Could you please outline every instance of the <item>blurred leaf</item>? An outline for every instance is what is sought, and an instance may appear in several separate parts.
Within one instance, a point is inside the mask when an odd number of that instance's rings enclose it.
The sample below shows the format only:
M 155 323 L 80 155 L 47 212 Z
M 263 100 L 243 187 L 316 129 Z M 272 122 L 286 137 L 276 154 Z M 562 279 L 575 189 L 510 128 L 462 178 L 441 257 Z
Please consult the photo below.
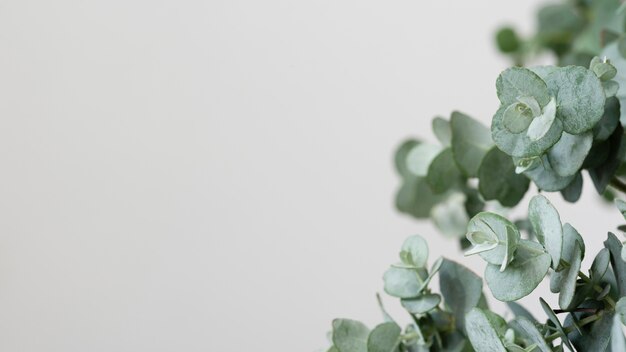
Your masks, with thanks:
M 498 200 L 502 205 L 511 207 L 517 204 L 523 197 L 528 189 L 530 181 L 526 176 L 515 174 L 515 166 L 512 161 L 511 157 L 494 147 L 485 156 L 478 171 L 479 185 L 479 190 L 485 200 Z
M 478 169 L 483 158 L 493 144 L 489 130 L 479 122 L 466 115 L 459 112 L 453 112 L 451 118 L 452 140 L 452 149 L 454 158 L 461 171 L 466 175 L 470 177 L 476 176 Z

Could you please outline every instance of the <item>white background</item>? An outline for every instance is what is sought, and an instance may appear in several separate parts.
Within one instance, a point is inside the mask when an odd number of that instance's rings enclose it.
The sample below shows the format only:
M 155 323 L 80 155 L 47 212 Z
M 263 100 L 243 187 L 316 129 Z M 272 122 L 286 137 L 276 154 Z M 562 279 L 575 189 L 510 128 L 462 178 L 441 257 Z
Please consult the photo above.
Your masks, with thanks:
M 497 74 L 509 64 L 493 50 L 493 30 L 500 24 L 513 23 L 526 34 L 532 29 L 537 1 L 234 1 L 2 1 L 0 5 L 0 351 L 308 351 L 326 346 L 325 335 L 334 317 L 352 317 L 372 325 L 381 320 L 373 295 L 382 289 L 381 274 L 395 259 L 403 238 L 417 232 L 430 239 L 432 259 L 442 254 L 463 261 L 480 273 L 484 265 L 480 260 L 462 258 L 456 242 L 444 239 L 427 225 L 402 216 L 393 209 L 393 195 L 399 183 L 391 163 L 393 150 L 404 137 L 420 136 L 431 140 L 430 119 L 458 108 L 488 124 L 497 106 L 494 84 Z M 565 221 L 572 222 L 589 242 L 587 253 L 595 253 L 609 230 L 621 221 L 618 211 L 597 202 L 590 184 L 585 184 L 584 204 L 562 206 L 559 194 L 552 195 Z M 541 318 L 536 294 L 525 300 Z M 387 306 L 402 320 L 395 301 L 386 297 Z

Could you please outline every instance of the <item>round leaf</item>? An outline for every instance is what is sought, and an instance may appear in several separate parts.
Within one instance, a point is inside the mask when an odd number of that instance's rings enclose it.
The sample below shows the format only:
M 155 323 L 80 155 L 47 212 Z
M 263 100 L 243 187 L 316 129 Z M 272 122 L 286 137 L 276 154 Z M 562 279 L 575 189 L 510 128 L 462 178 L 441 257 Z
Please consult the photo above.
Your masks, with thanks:
M 524 171 L 524 174 L 532 180 L 540 190 L 551 192 L 555 191 L 559 191 L 567 187 L 575 179 L 575 175 L 565 177 L 558 175 L 551 165 L 548 157 L 544 155 L 528 169 Z
M 388 322 L 379 325 L 374 328 L 369 335 L 367 342 L 367 352 L 394 352 L 399 351 L 401 328 L 396 323 Z
M 426 176 L 429 167 L 432 161 L 441 151 L 441 146 L 426 143 L 422 143 L 417 145 L 408 153 L 406 163 L 408 168 L 414 175 L 419 176 Z
M 497 95 L 503 105 L 510 105 L 516 102 L 518 97 L 526 96 L 535 98 L 541 107 L 545 106 L 548 102 L 550 97 L 546 83 L 536 74 L 529 69 L 518 67 L 513 67 L 502 72 L 499 76 L 496 82 Z
M 507 107 L 502 105 L 495 114 L 492 121 L 491 130 L 493 140 L 500 149 L 511 156 L 523 158 L 540 156 L 557 142 L 561 137 L 563 129 L 561 121 L 556 119 L 549 125 L 549 129 L 542 134 L 541 138 L 532 139 L 525 133 L 513 133 L 506 128 L 504 124 L 504 112 Z
M 451 148 L 447 148 L 437 155 L 430 164 L 426 179 L 433 192 L 439 194 L 448 190 L 462 179 L 462 175 L 454 159 Z
M 491 264 L 505 266 L 512 258 L 511 253 L 515 252 L 520 235 L 515 225 L 505 218 L 497 214 L 486 212 L 481 212 L 471 219 L 467 226 L 468 233 L 473 233 L 478 232 L 486 234 L 489 236 L 495 236 L 498 240 L 498 245 L 489 251 L 480 252 L 481 257 Z
M 401 298 L 410 298 L 417 297 L 424 288 L 424 279 L 421 278 L 417 270 L 408 268 L 390 267 L 385 273 L 383 277 L 384 283 L 384 289 L 389 295 Z
M 450 308 L 456 318 L 455 321 L 459 330 L 464 331 L 465 314 L 475 307 L 478 306 L 482 296 L 482 279 L 473 272 L 462 265 L 450 260 L 444 260 L 439 273 L 439 279 L 440 289 L 446 303 Z
M 537 243 L 522 239 L 515 253 L 515 258 L 502 273 L 497 265 L 489 264 L 485 271 L 485 279 L 494 297 L 501 301 L 515 301 L 531 293 L 543 279 L 547 273 L 550 266 L 550 256 L 544 252 L 543 248 Z
M 593 128 L 603 115 L 605 99 L 604 90 L 600 81 L 592 71 L 580 66 L 569 66 L 559 68 L 546 77 L 546 83 L 551 95 L 556 97 L 557 105 L 557 116 L 563 123 L 563 129 L 567 132 L 573 134 L 579 134 L 587 131 Z
M 441 144 L 445 146 L 450 146 L 451 144 L 452 133 L 450 125 L 450 122 L 443 118 L 439 117 L 435 117 L 432 121 L 432 129 L 434 134 Z
M 409 312 L 413 314 L 424 314 L 434 309 L 439 305 L 441 301 L 441 297 L 437 294 L 427 294 L 411 299 L 402 299 L 401 302 L 402 306 Z
M 362 323 L 354 320 L 346 319 L 335 319 L 332 324 L 333 326 L 333 331 L 332 338 L 334 346 L 341 352 L 367 352 L 367 342 L 369 333 L 369 329 Z
M 429 251 L 427 243 L 422 237 L 418 235 L 414 235 L 406 239 L 403 244 L 401 248 L 400 254 L 400 258 L 402 262 L 408 265 L 413 266 L 417 268 L 422 268 L 426 266 Z
M 564 177 L 571 176 L 579 171 L 583 163 L 591 148 L 593 140 L 593 135 L 591 131 L 578 135 L 574 135 L 564 132 L 561 138 L 548 152 L 548 159 L 554 171 L 560 176 Z

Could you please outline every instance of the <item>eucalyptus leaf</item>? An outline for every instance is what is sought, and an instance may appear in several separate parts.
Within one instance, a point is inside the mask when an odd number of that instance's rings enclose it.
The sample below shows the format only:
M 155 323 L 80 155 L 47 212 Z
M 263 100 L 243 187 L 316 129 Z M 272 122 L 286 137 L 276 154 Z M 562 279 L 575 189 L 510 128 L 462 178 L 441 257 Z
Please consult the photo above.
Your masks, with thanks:
M 550 98 L 548 88 L 545 82 L 535 73 L 529 69 L 518 67 L 514 67 L 504 70 L 499 76 L 496 82 L 496 88 L 498 97 L 503 105 L 507 106 L 517 102 L 517 98 L 527 96 L 532 97 L 543 107 L 548 104 Z
M 485 200 L 498 200 L 502 205 L 511 207 L 519 203 L 528 189 L 530 182 L 528 178 L 515 172 L 515 165 L 509 156 L 494 146 L 484 157 L 478 171 L 479 187 L 479 191 Z
M 454 111 L 451 117 L 452 141 L 451 140 L 453 155 L 455 160 L 461 171 L 467 176 L 472 177 L 476 176 L 478 169 L 483 158 L 493 144 L 489 130 L 479 122 L 464 114 Z
M 425 276 L 423 279 L 417 270 L 409 268 L 390 267 L 385 273 L 383 279 L 385 292 L 392 296 L 400 298 L 410 298 L 417 297 L 425 287 Z
M 362 323 L 354 320 L 346 319 L 335 319 L 332 324 L 333 328 L 332 340 L 335 347 L 339 352 L 368 352 L 367 340 L 368 342 L 369 329 Z
M 494 235 L 497 239 L 497 246 L 487 251 L 480 252 L 480 256 L 489 263 L 500 266 L 501 268 L 506 266 L 513 258 L 511 254 L 515 252 L 520 238 L 519 230 L 510 221 L 503 217 L 494 213 L 482 212 L 472 218 L 468 224 L 467 228 L 468 234 L 468 239 L 471 241 L 478 237 L 478 233 L 484 234 L 483 237 L 486 236 L 493 238 Z
M 465 324 L 473 327 L 466 332 L 475 350 L 479 351 L 500 352 L 498 351 L 507 352 L 501 340 L 496 329 L 497 324 L 491 316 L 488 311 L 484 311 L 478 308 L 474 308 L 469 311 L 465 317 Z
M 569 340 L 568 335 L 565 331 L 560 321 L 552 309 L 543 298 L 540 298 L 540 303 L 549 320 L 555 327 L 556 331 L 560 333 L 563 343 L 568 347 L 570 351 L 574 351 L 570 341 Z
M 409 299 L 402 299 L 401 302 L 402 306 L 410 313 L 415 314 L 424 314 L 434 309 L 439 305 L 441 301 L 441 297 L 437 294 L 425 294 L 415 298 Z
M 425 267 L 427 262 L 429 251 L 427 243 L 420 235 L 415 235 L 407 238 L 404 242 L 401 248 L 400 254 L 400 258 L 403 263 L 417 268 L 421 268 Z
M 577 173 L 580 169 L 591 148 L 593 140 L 593 135 L 591 131 L 578 135 L 574 135 L 564 132 L 560 140 L 549 150 L 547 155 L 551 166 L 558 175 L 564 177 L 571 176 Z
M 537 322 L 536 318 L 532 315 L 529 311 L 519 304 L 515 302 L 506 302 L 506 304 L 511 311 L 512 311 L 516 318 L 520 318 L 522 317 L 532 322 Z
M 462 175 L 454 159 L 451 148 L 446 148 L 433 159 L 428 168 L 426 179 L 428 184 L 435 194 L 440 194 L 450 189 L 462 179 Z
M 374 328 L 369 335 L 367 341 L 367 352 L 395 352 L 399 351 L 401 328 L 396 323 L 388 322 L 379 325 Z
M 442 151 L 442 147 L 437 145 L 430 144 L 424 143 L 420 143 L 411 149 L 407 155 L 406 163 L 408 170 L 416 176 L 422 177 L 427 175 L 428 169 L 431 163 L 436 156 Z
M 507 107 L 503 105 L 497 111 L 492 119 L 491 134 L 494 142 L 502 151 L 511 156 L 523 158 L 541 156 L 560 139 L 563 130 L 563 126 L 561 121 L 557 119 L 553 120 L 548 126 L 550 128 L 545 131 L 538 129 L 538 133 L 532 133 L 533 139 L 526 133 L 513 133 L 504 126 L 504 112 Z M 541 128 L 541 125 L 536 126 Z
M 446 303 L 451 309 L 456 318 L 455 320 L 458 329 L 465 332 L 465 314 L 478 305 L 481 299 L 482 293 L 482 279 L 470 270 L 456 262 L 444 259 L 439 275 L 439 281 L 440 289 Z
M 561 176 L 553 169 L 547 156 L 545 155 L 541 157 L 540 162 L 535 163 L 535 166 L 524 171 L 524 175 L 530 178 L 540 190 L 551 192 L 556 191 L 560 191 L 566 188 L 575 179 L 575 175 L 565 177 Z
M 514 330 L 524 338 L 529 345 L 536 345 L 536 350 L 543 352 L 552 352 L 552 350 L 548 344 L 545 341 L 540 331 L 535 326 L 534 320 L 530 320 L 523 316 L 519 316 L 511 322 L 511 325 Z
M 577 202 L 580 198 L 581 194 L 582 194 L 583 180 L 581 173 L 579 171 L 575 176 L 568 186 L 564 188 L 560 191 L 564 199 L 568 202 L 573 203 Z
M 591 130 L 603 115 L 605 99 L 604 90 L 600 81 L 593 72 L 585 68 L 578 66 L 568 66 L 557 69 L 547 76 L 545 81 L 552 96 L 556 97 L 557 108 L 557 116 L 563 123 L 563 130 L 571 134 L 579 134 Z
M 456 192 L 451 194 L 443 201 L 433 206 L 430 216 L 433 222 L 443 235 L 457 238 L 463 236 L 466 227 L 469 220 L 465 207 L 466 197 L 464 193 Z
M 526 240 L 521 240 L 516 252 L 514 259 L 504 271 L 500 271 L 498 266 L 491 264 L 488 265 L 485 271 L 485 279 L 494 297 L 501 301 L 514 301 L 526 296 L 534 290 L 546 275 L 550 266 L 550 255 L 543 251 L 543 247 L 537 243 Z
M 550 288 L 552 292 L 560 292 L 559 299 L 559 306 L 563 309 L 569 309 L 574 299 L 578 276 L 581 266 L 583 255 L 584 241 L 578 232 L 571 225 L 566 223 L 563 227 L 563 244 L 562 259 L 570 264 L 561 270 L 554 273 L 551 277 L 550 284 Z
M 434 134 L 440 143 L 445 146 L 451 146 L 452 133 L 450 123 L 449 121 L 441 117 L 437 117 L 432 120 L 432 129 Z
M 619 123 L 620 119 L 620 104 L 618 99 L 614 97 L 606 99 L 605 107 L 603 115 L 601 119 L 596 125 L 593 130 L 594 140 L 603 141 L 609 138 Z
M 605 248 L 609 249 L 610 255 L 610 260 L 613 271 L 615 275 L 617 287 L 619 290 L 619 296 L 626 296 L 626 263 L 621 258 L 622 244 L 613 233 L 609 232 L 607 240 L 604 243 Z
M 551 203 L 543 195 L 537 195 L 531 199 L 528 210 L 529 214 L 528 216 L 538 240 L 545 248 L 552 258 L 552 267 L 555 269 L 559 266 L 563 244 L 563 232 L 559 214 Z
M 626 340 L 625 340 L 622 328 L 622 323 L 620 319 L 616 314 L 613 319 L 611 330 L 611 336 L 610 340 L 611 344 L 611 351 L 626 351 Z
M 589 173 L 596 189 L 600 194 L 604 193 L 608 184 L 615 174 L 619 166 L 624 159 L 626 151 L 626 144 L 623 137 L 624 129 L 619 124 L 611 136 L 608 140 L 607 139 L 609 151 L 605 162 L 595 168 L 589 169 Z

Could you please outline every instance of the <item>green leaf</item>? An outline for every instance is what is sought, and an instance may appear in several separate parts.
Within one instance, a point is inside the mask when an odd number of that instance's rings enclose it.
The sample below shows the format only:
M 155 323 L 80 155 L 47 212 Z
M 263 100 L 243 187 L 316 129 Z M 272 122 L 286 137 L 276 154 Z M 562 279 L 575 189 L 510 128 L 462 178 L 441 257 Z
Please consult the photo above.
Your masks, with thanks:
M 494 297 L 501 301 L 515 301 L 531 293 L 543 279 L 546 275 L 550 266 L 550 256 L 544 252 L 543 247 L 537 243 L 526 240 L 521 240 L 515 254 L 515 258 L 502 273 L 497 265 L 489 264 L 485 271 L 485 279 Z
M 524 318 L 530 321 L 535 322 L 537 321 L 534 317 L 529 311 L 519 304 L 515 302 L 506 302 L 506 304 L 511 311 L 512 311 L 516 318 Z
M 441 152 L 442 148 L 441 146 L 430 144 L 425 143 L 421 143 L 417 145 L 408 153 L 406 163 L 408 170 L 415 175 L 421 177 L 426 176 L 429 167 L 434 158 Z
M 396 197 L 396 206 L 400 212 L 409 214 L 417 218 L 429 218 L 432 207 L 439 202 L 445 199 L 445 195 L 434 194 L 424 178 L 412 176 L 408 176 L 404 178 L 401 188 L 398 191 Z
M 577 173 L 580 169 L 591 148 L 593 140 L 593 136 L 592 132 L 588 132 L 578 135 L 574 135 L 564 132 L 560 140 L 549 150 L 547 155 L 551 166 L 558 175 L 564 177 L 571 176 Z
M 605 60 L 601 59 L 597 56 L 591 60 L 590 66 L 590 70 L 602 81 L 606 81 L 610 80 L 616 76 L 617 72 L 616 68 L 611 64 L 609 60 Z
M 615 174 L 619 166 L 624 159 L 624 155 L 626 152 L 626 147 L 623 136 L 624 128 L 620 125 L 618 125 L 611 137 L 607 140 L 609 149 L 607 158 L 605 162 L 598 166 L 589 170 L 589 174 L 591 177 L 595 187 L 599 194 L 604 193 L 608 184 Z
M 454 159 L 451 148 L 446 148 L 433 159 L 429 166 L 426 180 L 434 193 L 437 194 L 443 193 L 451 188 L 462 180 L 462 175 Z
M 419 273 L 416 269 L 395 267 L 391 266 L 385 273 L 383 277 L 384 283 L 384 289 L 389 295 L 400 298 L 410 298 L 417 297 L 425 287 L 425 278 L 421 278 Z
M 485 156 L 478 171 L 479 185 L 479 191 L 485 200 L 498 200 L 502 205 L 511 207 L 519 203 L 528 189 L 530 181 L 527 177 L 517 174 L 511 157 L 494 147 Z
M 559 68 L 546 77 L 546 83 L 551 95 L 556 97 L 557 107 L 557 116 L 563 123 L 563 130 L 571 134 L 579 134 L 591 130 L 602 117 L 604 110 L 605 97 L 604 90 L 600 81 L 593 72 L 583 67 L 577 66 L 569 66 Z
M 399 351 L 401 328 L 396 323 L 388 322 L 376 326 L 371 332 L 367 340 L 367 352 L 394 352 Z
M 533 321 L 523 316 L 519 316 L 510 323 L 512 327 L 517 333 L 523 337 L 528 345 L 532 345 L 533 344 L 537 346 L 535 350 L 543 352 L 552 352 L 552 350 L 548 344 L 545 341 L 542 335 L 535 325 Z
M 473 234 L 468 236 L 468 240 L 473 241 L 477 235 L 471 233 L 481 233 L 485 236 L 496 237 L 498 240 L 498 245 L 487 251 L 480 252 L 481 257 L 491 264 L 498 265 L 504 270 L 509 262 L 513 259 L 511 254 L 515 252 L 520 236 L 518 229 L 507 219 L 497 214 L 486 212 L 481 212 L 472 218 L 467 226 L 468 234 Z
M 590 277 L 593 285 L 599 285 L 607 272 L 610 261 L 610 252 L 607 248 L 603 248 L 603 249 L 599 251 L 594 260 L 590 269 Z
M 509 105 L 504 111 L 503 114 L 503 124 L 506 129 L 512 133 L 520 133 L 526 130 L 530 126 L 533 121 L 534 117 L 532 110 L 525 104 L 520 102 Z
M 496 34 L 496 43 L 499 50 L 504 53 L 511 53 L 515 52 L 520 49 L 521 43 L 515 31 L 509 27 L 505 27 L 498 30 Z
M 584 241 L 578 232 L 571 225 L 566 223 L 563 227 L 563 246 L 562 259 L 566 261 L 570 265 L 556 272 L 551 276 L 550 285 L 551 292 L 560 292 L 559 299 L 559 306 L 563 309 L 570 309 L 574 299 L 578 275 L 583 257 L 584 249 Z
M 600 318 L 600 319 L 590 324 L 580 327 L 581 335 L 576 328 L 571 332 L 570 332 L 568 336 L 575 348 L 579 351 L 605 351 L 609 345 L 615 313 L 606 309 Z M 582 308 L 591 308 L 600 309 L 601 305 L 596 304 L 599 302 L 586 301 L 597 305 L 591 307 L 583 304 Z M 585 315 L 578 313 L 572 313 L 578 320 L 582 319 Z M 567 327 L 572 326 L 567 323 L 574 324 L 570 316 L 565 323 Z
M 465 207 L 466 197 L 464 193 L 456 192 L 449 195 L 447 199 L 433 206 L 430 216 L 433 222 L 444 236 L 457 238 L 462 237 L 465 232 L 466 227 L 469 220 Z
M 560 262 L 563 243 L 563 235 L 561 221 L 558 213 L 548 199 L 541 195 L 537 195 L 531 199 L 528 210 L 529 214 L 528 216 L 538 240 L 546 249 L 552 259 L 552 266 L 555 270 Z
M 500 352 L 507 352 L 498 334 L 496 325 L 499 325 L 488 311 L 484 311 L 478 308 L 474 308 L 469 311 L 465 317 L 465 325 L 473 327 L 467 330 L 467 334 L 474 349 L 478 351 Z
M 620 297 L 626 296 L 626 263 L 621 258 L 622 244 L 613 233 L 609 232 L 607 240 L 604 242 L 604 246 L 610 251 L 610 259 L 612 268 L 615 275 Z
M 626 87 L 626 59 L 620 55 L 617 44 L 613 43 L 604 48 L 602 55 L 607 57 L 617 69 L 617 74 L 614 80 L 620 87 Z M 615 96 L 619 99 L 620 105 L 626 104 L 626 89 L 621 88 Z M 626 109 L 622 109 L 620 113 L 620 119 L 622 124 L 626 123 Z
M 460 264 L 450 260 L 444 259 L 439 275 L 439 279 L 440 289 L 446 303 L 450 308 L 456 318 L 455 321 L 459 330 L 464 331 L 465 314 L 478 305 L 482 295 L 482 279 L 470 270 Z
M 550 124 L 548 130 L 544 132 L 538 133 L 534 137 L 541 135 L 541 138 L 531 139 L 527 133 L 512 133 L 504 124 L 504 112 L 508 106 L 502 105 L 495 114 L 492 120 L 491 131 L 493 140 L 498 147 L 500 149 L 509 155 L 522 158 L 534 157 L 542 155 L 560 139 L 563 129 L 562 122 L 557 119 Z
M 416 140 L 411 139 L 403 142 L 397 149 L 394 156 L 394 160 L 396 169 L 399 174 L 404 177 L 410 174 L 406 161 L 407 160 L 407 156 L 412 149 L 420 143 Z
M 400 256 L 401 261 L 406 265 L 413 266 L 417 268 L 421 268 L 425 267 L 427 262 L 429 251 L 427 243 L 422 237 L 418 235 L 414 235 L 406 239 L 401 247 Z
M 410 313 L 415 314 L 424 314 L 434 309 L 439 305 L 441 301 L 441 297 L 437 294 L 425 294 L 418 297 L 410 299 L 402 299 L 401 302 L 402 306 Z
M 574 350 L 569 340 L 568 336 L 565 332 L 561 323 L 555 313 L 543 298 L 540 298 L 540 303 L 549 320 L 551 321 L 557 331 L 561 334 L 561 338 L 564 344 L 573 352 Z
M 367 342 L 369 333 L 369 329 L 365 325 L 360 322 L 348 319 L 335 319 L 332 324 L 333 326 L 333 333 L 332 338 L 334 346 L 341 352 L 368 352 Z
M 624 218 L 625 220 L 626 218 L 626 202 L 620 199 L 615 199 L 615 201 L 614 201 L 616 206 Z
M 461 171 L 467 176 L 472 177 L 476 176 L 478 169 L 483 158 L 493 144 L 489 130 L 479 122 L 466 115 L 459 112 L 453 112 L 451 118 L 452 140 L 452 149 L 454 158 Z
M 432 121 L 432 129 L 434 134 L 441 144 L 445 146 L 451 146 L 452 133 L 450 123 L 449 121 L 441 117 L 435 117 Z
M 543 107 L 548 104 L 550 98 L 547 85 L 540 77 L 529 69 L 518 67 L 512 67 L 502 72 L 499 76 L 496 82 L 497 95 L 502 104 L 507 106 L 517 102 L 517 97 L 532 97 Z
M 559 191 L 567 187 L 573 181 L 575 177 L 574 175 L 565 177 L 558 175 L 553 169 L 547 156 L 545 155 L 541 157 L 540 162 L 536 162 L 533 167 L 525 171 L 524 174 L 532 180 L 540 190 L 551 192 L 555 191 Z
M 564 188 L 560 191 L 564 199 L 568 202 L 573 203 L 577 202 L 580 198 L 581 194 L 582 194 L 583 180 L 581 173 L 579 171 L 575 176 L 568 186 Z

